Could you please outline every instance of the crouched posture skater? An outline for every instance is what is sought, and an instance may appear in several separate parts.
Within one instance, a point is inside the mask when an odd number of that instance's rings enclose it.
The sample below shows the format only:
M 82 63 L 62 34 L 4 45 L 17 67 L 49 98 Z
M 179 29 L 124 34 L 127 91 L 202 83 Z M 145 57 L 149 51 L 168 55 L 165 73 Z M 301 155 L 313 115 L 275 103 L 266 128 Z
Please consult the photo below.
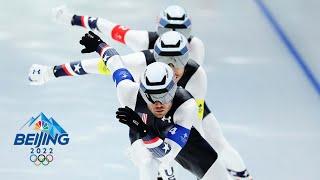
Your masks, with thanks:
M 202 119 L 205 135 L 205 139 L 209 141 L 210 145 L 214 146 L 223 160 L 229 173 L 233 176 L 235 180 L 248 180 L 252 179 L 243 160 L 238 152 L 232 147 L 223 134 L 219 123 L 202 98 L 207 94 L 200 90 L 193 90 L 196 89 L 201 89 L 201 82 L 206 80 L 197 75 L 202 71 L 197 67 L 203 63 L 205 55 L 205 47 L 200 39 L 192 34 L 192 22 L 190 16 L 183 7 L 175 5 L 170 5 L 160 12 L 156 26 L 156 31 L 134 30 L 111 21 L 107 18 L 79 15 L 72 13 L 65 7 L 58 7 L 54 9 L 54 17 L 58 22 L 69 25 L 86 28 L 96 32 L 99 32 L 118 42 L 123 44 L 135 51 L 150 49 L 152 49 L 157 46 L 157 39 L 165 33 L 169 31 L 175 31 L 180 33 L 186 37 L 189 51 L 188 65 L 185 63 L 185 68 L 180 68 L 180 76 L 182 76 L 182 72 L 184 71 L 182 80 L 178 84 L 189 91 L 194 97 L 198 103 L 199 111 L 199 118 Z M 130 69 L 139 70 L 140 61 L 136 59 L 143 59 L 143 56 L 137 56 L 129 59 L 135 59 L 137 63 L 131 62 L 129 63 L 125 62 L 125 65 Z M 154 59 L 152 54 L 147 51 L 143 51 L 147 64 Z M 161 61 L 161 59 L 169 59 L 163 55 L 159 55 L 157 61 Z M 158 48 L 159 52 L 164 54 L 167 53 L 160 48 Z M 165 63 L 169 63 L 174 64 L 173 61 L 165 60 Z M 179 67 L 174 67 L 176 73 Z M 103 65 L 98 67 L 102 70 Z M 171 47 L 163 49 L 172 49 Z M 155 55 L 159 54 L 156 51 Z M 100 70 L 99 73 L 104 72 Z
M 197 111 L 197 106 L 195 101 L 188 91 L 180 87 L 174 82 L 174 77 L 172 69 L 167 65 L 159 62 L 153 63 L 148 66 L 141 76 L 140 84 L 135 82 L 131 74 L 122 64 L 121 58 L 115 50 L 102 41 L 99 37 L 92 33 L 85 35 L 79 43 L 87 47 L 81 51 L 87 53 L 97 51 L 109 68 L 116 84 L 118 97 L 121 106 L 126 108 L 120 108 L 117 112 L 117 117 L 121 123 L 127 124 L 130 128 L 130 137 L 132 144 L 132 155 L 135 159 L 135 164 L 139 166 L 140 179 L 150 179 L 154 180 L 157 176 L 157 172 L 159 168 L 164 167 L 171 163 L 174 159 L 185 168 L 200 179 L 229 179 L 227 172 L 220 162 L 216 152 L 201 136 L 198 132 L 201 126 L 197 124 L 198 120 Z M 34 76 L 28 77 L 32 81 Z
M 118 109 L 116 117 L 123 123 L 130 127 L 130 137 L 132 145 L 135 149 L 136 155 L 142 157 L 137 159 L 140 170 L 141 179 L 154 179 L 157 175 L 157 171 L 161 165 L 167 166 L 174 159 L 185 168 L 195 175 L 200 179 L 228 179 L 229 177 L 225 169 L 217 160 L 217 154 L 209 144 L 203 139 L 199 133 L 193 126 L 200 128 L 202 126 L 195 126 L 198 121 L 197 112 L 197 104 L 189 92 L 178 86 L 174 81 L 174 75 L 172 70 L 168 65 L 158 62 L 153 63 L 148 66 L 141 76 L 140 84 L 133 82 L 132 76 L 128 70 L 124 68 L 120 57 L 115 50 L 107 45 L 97 36 L 91 32 L 83 37 L 80 43 L 86 47 L 81 52 L 92 52 L 96 50 L 107 64 L 112 73 L 117 87 L 118 97 L 121 105 L 127 107 Z
M 178 32 L 172 31 L 165 33 L 159 37 L 155 44 L 154 52 L 148 50 L 130 54 L 125 56 L 121 56 L 122 61 L 136 80 L 140 78 L 141 73 L 147 65 L 157 61 L 169 64 L 174 71 L 176 81 L 178 85 L 188 90 L 195 99 L 198 105 L 198 116 L 201 121 L 204 131 L 198 130 L 208 142 L 211 146 L 215 148 L 222 159 L 231 175 L 236 179 L 251 179 L 251 177 L 246 169 L 241 157 L 227 141 L 223 135 L 218 122 L 204 101 L 207 87 L 207 79 L 206 74 L 202 67 L 195 62 L 189 57 L 188 42 L 186 38 Z M 46 82 L 50 79 L 66 76 L 75 76 L 95 73 L 98 74 L 103 74 L 110 73 L 102 60 L 96 59 L 89 59 L 91 60 L 86 60 L 68 63 L 52 67 L 50 67 L 39 65 L 34 65 L 31 69 L 30 77 L 35 81 L 32 82 L 40 84 Z M 172 174 L 172 168 L 169 167 L 163 176 L 169 173 Z M 170 176 L 163 179 L 173 178 Z M 41 70 L 41 74 L 36 73 Z

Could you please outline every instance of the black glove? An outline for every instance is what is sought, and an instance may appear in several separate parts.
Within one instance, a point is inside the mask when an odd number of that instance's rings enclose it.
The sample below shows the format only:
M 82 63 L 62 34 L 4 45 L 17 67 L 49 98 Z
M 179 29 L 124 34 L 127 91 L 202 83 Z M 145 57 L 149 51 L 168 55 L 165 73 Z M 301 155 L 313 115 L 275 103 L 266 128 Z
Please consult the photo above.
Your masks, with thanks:
M 96 51 L 98 48 L 99 44 L 104 43 L 104 41 L 102 41 L 100 37 L 95 34 L 91 31 L 88 32 L 90 33 L 86 33 L 79 42 L 82 45 L 86 47 L 80 51 L 82 52 L 80 53 L 90 53 Z
M 126 106 L 124 107 L 126 108 L 118 108 L 118 110 L 116 113 L 116 118 L 119 119 L 119 123 L 120 122 L 129 126 L 129 127 L 134 129 L 138 131 L 142 137 L 146 136 L 149 131 L 150 131 L 148 126 L 144 123 L 139 115 L 130 108 Z

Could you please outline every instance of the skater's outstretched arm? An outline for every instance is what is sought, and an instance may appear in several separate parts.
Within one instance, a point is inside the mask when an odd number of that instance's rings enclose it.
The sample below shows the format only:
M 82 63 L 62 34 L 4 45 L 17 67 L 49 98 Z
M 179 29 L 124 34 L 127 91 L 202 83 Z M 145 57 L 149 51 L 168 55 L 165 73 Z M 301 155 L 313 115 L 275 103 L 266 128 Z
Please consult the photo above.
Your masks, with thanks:
M 58 65 L 52 66 L 43 65 L 37 64 L 33 64 L 29 69 L 29 80 L 31 85 L 42 85 L 48 81 L 62 77 L 76 77 L 89 74 L 108 75 L 112 75 L 109 69 L 105 63 L 102 58 L 94 58 L 92 59 L 86 59 Z M 131 73 L 135 80 L 138 80 L 141 73 L 146 66 L 146 60 L 144 55 L 141 51 L 136 53 L 132 53 L 127 55 L 121 56 L 122 61 L 124 65 Z
M 110 70 L 105 66 L 104 61 L 100 58 L 97 58 L 93 59 L 87 59 L 79 61 L 76 61 L 59 65 L 51 66 L 36 64 L 34 64 L 30 67 L 29 72 L 29 80 L 31 85 L 41 85 L 49 81 L 60 77 L 71 76 L 79 76 L 89 74 L 111 75 L 110 74 Z
M 84 35 L 80 41 L 80 44 L 84 46 L 85 48 L 81 50 L 81 53 L 90 53 L 96 51 L 100 56 L 103 60 L 104 64 L 109 68 L 112 78 L 116 85 L 117 91 L 117 95 L 121 106 L 128 106 L 132 108 L 134 107 L 136 101 L 133 95 L 138 94 L 139 87 L 138 83 L 134 82 L 134 78 L 128 69 L 124 65 L 121 57 L 115 49 L 111 47 L 107 44 L 98 36 L 91 31 Z
M 102 58 L 95 58 L 91 59 L 86 59 L 78 61 L 52 66 L 42 65 L 38 64 L 34 64 L 30 67 L 29 72 L 29 80 L 31 85 L 41 85 L 51 80 L 56 79 L 62 77 L 72 77 L 85 75 L 90 74 L 111 75 L 111 73 L 105 62 Z M 146 60 L 144 55 L 141 51 L 136 53 L 132 53 L 121 57 L 122 61 L 124 65 L 131 73 L 135 80 L 138 80 L 141 73 L 146 66 Z
M 77 15 L 73 13 L 69 12 L 69 11 L 66 7 L 62 6 L 63 7 L 58 7 L 53 9 L 53 14 L 56 21 L 68 25 L 82 27 L 95 32 L 99 32 L 116 41 L 126 45 L 134 51 L 138 51 L 148 49 L 153 49 L 153 47 L 149 47 L 149 44 L 153 46 L 153 43 L 148 41 L 155 41 L 158 36 L 155 32 L 150 32 L 142 30 L 131 30 L 129 27 L 121 25 L 104 18 L 98 17 L 94 17 L 83 15 Z

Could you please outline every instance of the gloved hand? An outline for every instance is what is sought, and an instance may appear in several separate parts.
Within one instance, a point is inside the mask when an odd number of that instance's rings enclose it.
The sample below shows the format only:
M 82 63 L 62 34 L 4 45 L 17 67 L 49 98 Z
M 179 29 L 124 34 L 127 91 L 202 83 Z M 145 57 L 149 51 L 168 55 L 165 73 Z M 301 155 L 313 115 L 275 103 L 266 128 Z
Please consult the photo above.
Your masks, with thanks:
M 79 43 L 84 46 L 86 47 L 80 51 L 82 52 L 80 53 L 90 53 L 96 51 L 98 48 L 99 44 L 104 43 L 106 42 L 102 41 L 100 37 L 95 34 L 91 31 L 88 32 L 90 33 L 86 33 L 82 38 Z
M 68 9 L 65 5 L 61 5 L 63 6 L 57 6 L 59 7 L 52 8 L 52 16 L 54 21 L 60 24 L 69 25 L 70 27 L 72 19 L 73 15 L 73 14 L 70 13 Z
M 46 66 L 44 65 L 34 64 L 30 67 L 29 72 L 28 78 L 29 80 L 31 85 L 41 85 L 49 81 L 50 80 L 55 78 L 54 74 L 53 73 L 53 67 Z
M 116 118 L 119 119 L 119 123 L 120 122 L 129 126 L 129 127 L 134 129 L 138 131 L 142 137 L 146 136 L 150 129 L 142 120 L 140 116 L 134 111 L 130 108 L 126 106 L 124 107 L 126 108 L 118 108 L 118 110 L 116 113 Z

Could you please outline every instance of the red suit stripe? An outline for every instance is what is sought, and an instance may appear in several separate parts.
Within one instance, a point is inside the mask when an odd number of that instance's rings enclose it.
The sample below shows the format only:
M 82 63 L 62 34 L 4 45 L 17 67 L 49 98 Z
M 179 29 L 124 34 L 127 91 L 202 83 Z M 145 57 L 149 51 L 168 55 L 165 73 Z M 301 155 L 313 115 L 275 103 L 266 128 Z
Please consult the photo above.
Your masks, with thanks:
M 84 16 L 81 16 L 81 26 L 82 26 L 86 28 L 84 20 Z
M 146 144 L 151 144 L 156 142 L 161 138 L 158 137 L 156 137 L 152 139 L 147 141 L 143 141 L 145 145 Z
M 62 67 L 64 71 L 68 76 L 72 76 L 72 75 L 67 69 L 64 63 L 62 66 Z
M 113 39 L 124 44 L 125 44 L 125 36 L 126 32 L 130 30 L 129 28 L 119 25 L 116 25 L 112 30 L 111 35 Z

